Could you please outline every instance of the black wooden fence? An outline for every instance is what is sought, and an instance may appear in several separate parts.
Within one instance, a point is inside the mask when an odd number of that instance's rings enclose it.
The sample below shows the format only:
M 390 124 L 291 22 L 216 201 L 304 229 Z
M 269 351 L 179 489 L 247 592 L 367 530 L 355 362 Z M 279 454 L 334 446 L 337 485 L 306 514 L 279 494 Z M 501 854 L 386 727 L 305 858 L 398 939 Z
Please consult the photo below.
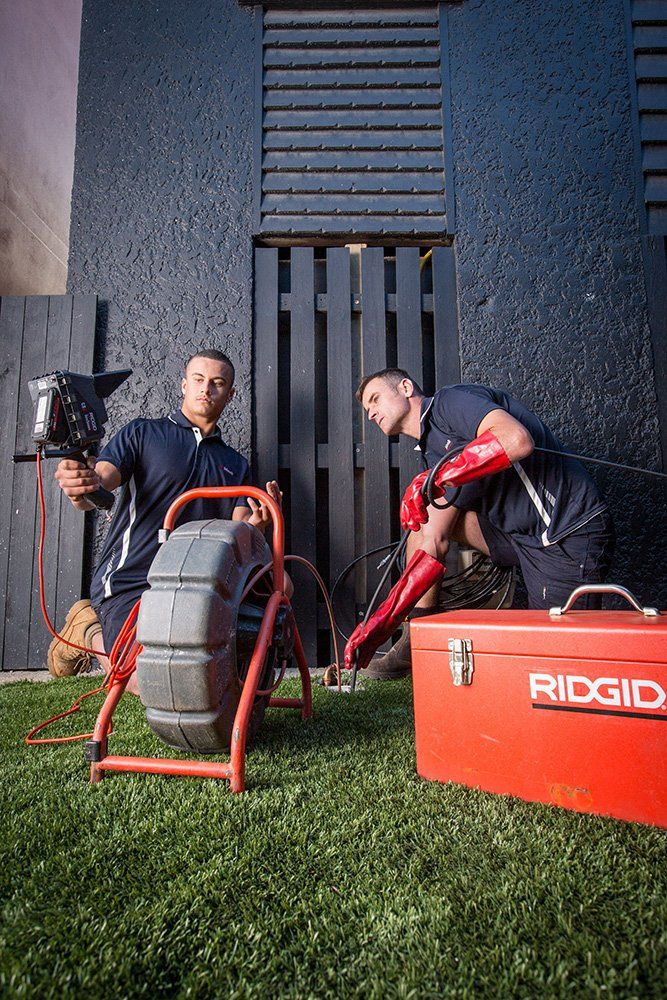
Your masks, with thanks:
M 0 453 L 3 465 L 0 487 L 0 645 L 3 670 L 43 669 L 50 637 L 41 616 L 36 558 L 39 532 L 35 463 L 13 464 L 12 454 L 35 452 L 30 436 L 33 408 L 27 386 L 29 378 L 58 369 L 68 368 L 86 373 L 92 370 L 95 328 L 96 296 L 58 296 L 4 297 L 0 299 L 0 342 L 3 358 L 0 381 Z M 43 464 L 47 525 L 45 556 L 45 584 L 47 608 L 52 619 L 61 626 L 71 604 L 81 596 L 84 531 L 84 517 L 64 501 L 53 478 L 55 462 Z
M 355 273 L 355 258 L 347 248 L 285 248 L 257 248 L 255 259 L 255 463 L 258 484 L 277 477 L 284 491 L 288 550 L 315 562 L 330 586 L 344 566 L 357 555 L 395 539 L 399 534 L 398 507 L 403 490 L 420 467 L 413 440 L 389 441 L 378 428 L 367 423 L 353 395 L 362 375 L 393 364 L 408 369 L 428 392 L 460 378 L 454 249 L 437 246 L 424 266 L 418 248 L 363 248 L 360 253 L 360 274 Z M 323 609 L 312 581 L 297 567 L 292 570 L 298 585 L 295 606 L 310 662 L 327 660 L 330 654 Z M 367 590 L 374 582 L 361 571 L 351 575 L 337 602 L 346 632 L 364 610 Z

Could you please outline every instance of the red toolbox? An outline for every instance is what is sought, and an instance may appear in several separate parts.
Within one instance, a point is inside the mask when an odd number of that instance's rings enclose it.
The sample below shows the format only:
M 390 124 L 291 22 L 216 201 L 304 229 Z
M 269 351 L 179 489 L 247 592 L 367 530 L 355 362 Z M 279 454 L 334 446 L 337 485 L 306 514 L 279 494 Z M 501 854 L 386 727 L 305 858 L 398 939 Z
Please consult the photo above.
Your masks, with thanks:
M 475 610 L 446 613 L 413 620 L 410 626 L 412 653 L 417 766 L 419 775 L 430 780 L 448 781 L 572 809 L 667 827 L 667 615 L 640 606 L 624 588 L 596 585 L 578 588 L 563 607 L 549 611 Z M 570 610 L 578 596 L 593 591 L 622 593 L 636 610 L 610 611 Z

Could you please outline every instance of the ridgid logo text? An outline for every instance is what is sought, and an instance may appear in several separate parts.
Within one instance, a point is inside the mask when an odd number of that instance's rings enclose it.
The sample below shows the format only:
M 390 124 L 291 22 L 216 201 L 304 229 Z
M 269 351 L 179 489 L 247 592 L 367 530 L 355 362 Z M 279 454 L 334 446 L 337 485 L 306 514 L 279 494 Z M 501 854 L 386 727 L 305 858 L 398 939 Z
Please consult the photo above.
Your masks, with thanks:
M 661 685 L 652 679 L 603 677 L 591 678 L 585 676 L 542 673 L 529 673 L 531 700 L 534 708 L 570 711 L 584 711 L 616 715 L 646 716 L 651 712 L 665 713 L 658 716 L 667 719 L 667 694 Z

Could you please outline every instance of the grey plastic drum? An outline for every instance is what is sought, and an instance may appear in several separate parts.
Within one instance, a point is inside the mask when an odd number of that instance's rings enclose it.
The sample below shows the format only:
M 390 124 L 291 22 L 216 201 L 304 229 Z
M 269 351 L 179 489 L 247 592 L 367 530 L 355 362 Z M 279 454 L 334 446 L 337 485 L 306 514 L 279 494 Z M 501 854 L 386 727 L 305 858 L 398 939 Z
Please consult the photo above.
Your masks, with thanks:
M 213 520 L 187 523 L 175 529 L 159 550 L 148 573 L 149 588 L 142 597 L 136 636 L 144 648 L 136 663 L 139 692 L 150 728 L 169 746 L 199 753 L 218 753 L 229 747 L 233 722 L 241 693 L 236 658 L 236 627 L 241 594 L 252 573 L 271 560 L 271 553 L 261 532 L 244 522 Z M 267 699 L 259 697 L 253 710 L 250 737 L 261 723 Z

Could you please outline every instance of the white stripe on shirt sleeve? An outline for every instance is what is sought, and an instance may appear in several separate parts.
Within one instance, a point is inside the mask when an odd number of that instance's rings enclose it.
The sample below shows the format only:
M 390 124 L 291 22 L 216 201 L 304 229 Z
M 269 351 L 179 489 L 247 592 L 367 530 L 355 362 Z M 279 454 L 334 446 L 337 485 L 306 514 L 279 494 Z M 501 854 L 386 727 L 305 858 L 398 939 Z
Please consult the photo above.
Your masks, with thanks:
M 130 538 L 133 526 L 136 520 L 136 485 L 134 475 L 128 482 L 128 486 L 130 494 L 129 513 L 129 521 L 128 526 L 122 536 L 122 546 L 120 558 L 117 566 L 107 574 L 103 580 L 105 597 L 110 597 L 112 594 L 112 580 L 113 574 L 123 566 L 126 561 L 129 552 Z
M 541 541 L 544 546 L 551 544 L 548 539 L 547 534 L 548 529 L 551 523 L 551 518 L 544 506 L 536 490 L 525 471 L 519 462 L 513 462 L 513 467 L 519 476 L 529 496 L 539 515 L 546 527 L 541 536 Z

